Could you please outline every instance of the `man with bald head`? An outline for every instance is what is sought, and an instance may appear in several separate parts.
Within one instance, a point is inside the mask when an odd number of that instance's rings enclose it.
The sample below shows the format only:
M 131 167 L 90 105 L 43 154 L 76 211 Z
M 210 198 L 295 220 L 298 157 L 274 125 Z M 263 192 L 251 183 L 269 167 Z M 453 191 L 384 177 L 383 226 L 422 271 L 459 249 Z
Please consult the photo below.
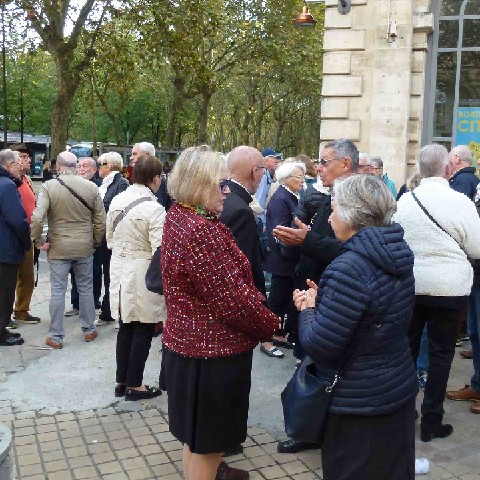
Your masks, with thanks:
M 246 256 L 251 264 L 255 286 L 262 294 L 266 294 L 262 263 L 263 261 L 255 220 L 255 216 L 249 205 L 253 200 L 252 195 L 256 192 L 266 170 L 264 157 L 257 149 L 247 146 L 238 146 L 228 154 L 228 167 L 231 179 L 229 187 L 231 192 L 226 198 L 220 219 L 230 230 L 234 236 L 237 244 Z
M 232 233 L 238 246 L 249 260 L 252 270 L 254 283 L 257 289 L 266 297 L 265 284 L 263 272 L 263 258 L 256 226 L 255 215 L 250 205 L 253 200 L 252 196 L 257 190 L 266 169 L 264 157 L 257 149 L 247 146 L 238 146 L 228 154 L 228 168 L 231 179 L 229 185 L 230 192 L 225 200 L 220 219 L 229 229 Z M 231 451 L 225 452 L 225 456 L 243 452 L 243 447 L 240 445 Z
M 100 243 L 105 232 L 105 223 L 106 217 L 102 199 L 98 188 L 94 183 L 80 177 L 77 173 L 77 157 L 69 152 L 62 152 L 57 157 L 57 167 L 58 177 L 43 184 L 37 199 L 37 205 L 31 217 L 31 235 L 38 248 L 48 252 L 48 261 L 50 269 L 51 295 L 50 302 L 50 315 L 51 321 L 48 336 L 45 343 L 53 349 L 62 349 L 65 335 L 63 320 L 69 269 L 73 267 L 79 294 L 79 321 L 86 342 L 92 342 L 98 335 L 94 324 L 95 312 L 93 289 L 93 253 Z M 42 241 L 42 229 L 48 217 L 48 242 Z

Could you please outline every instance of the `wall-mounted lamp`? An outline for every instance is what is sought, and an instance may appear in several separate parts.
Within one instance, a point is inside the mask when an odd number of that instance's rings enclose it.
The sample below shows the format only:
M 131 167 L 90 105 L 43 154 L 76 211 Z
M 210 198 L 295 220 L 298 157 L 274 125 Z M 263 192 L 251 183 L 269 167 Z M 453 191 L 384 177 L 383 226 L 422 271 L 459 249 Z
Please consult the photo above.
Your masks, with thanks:
M 394 43 L 398 35 L 397 28 L 397 24 L 393 17 L 393 16 L 397 13 L 392 11 L 392 0 L 389 0 L 389 11 L 388 16 L 387 33 L 386 37 L 387 43 Z
M 298 27 L 314 27 L 317 22 L 308 10 L 307 3 L 324 3 L 326 0 L 304 0 L 304 6 L 301 13 L 293 20 L 294 25 Z M 340 14 L 344 15 L 350 12 L 351 8 L 351 0 L 338 0 L 338 10 Z

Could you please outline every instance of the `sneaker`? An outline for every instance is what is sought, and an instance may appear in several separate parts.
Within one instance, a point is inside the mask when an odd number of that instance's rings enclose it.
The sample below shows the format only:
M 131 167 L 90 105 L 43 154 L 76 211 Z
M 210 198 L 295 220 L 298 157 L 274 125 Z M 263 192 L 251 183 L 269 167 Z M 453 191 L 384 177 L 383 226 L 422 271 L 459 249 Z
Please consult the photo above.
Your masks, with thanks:
M 100 318 L 96 318 L 93 324 L 93 325 L 98 326 L 106 325 L 110 325 L 114 322 L 113 321 L 109 321 L 103 320 Z
M 418 382 L 420 389 L 424 391 L 427 381 L 428 375 L 426 371 L 419 371 L 418 373 L 417 371 Z
M 462 339 L 460 338 L 459 337 L 456 341 L 456 347 L 461 347 L 463 343 Z
M 16 329 L 18 328 L 18 324 L 15 320 L 11 319 L 10 320 L 8 324 L 7 324 L 6 328 L 10 330 L 12 329 Z
M 38 317 L 30 315 L 32 314 L 27 313 L 26 315 L 22 316 L 18 315 L 14 315 L 13 318 L 18 321 L 29 324 L 37 324 L 41 322 L 41 319 Z
M 75 316 L 79 314 L 79 310 L 74 308 L 70 309 L 72 310 L 65 311 L 64 316 L 68 317 L 71 316 Z
M 100 316 L 101 312 L 101 308 L 95 308 L 95 310 L 96 316 Z

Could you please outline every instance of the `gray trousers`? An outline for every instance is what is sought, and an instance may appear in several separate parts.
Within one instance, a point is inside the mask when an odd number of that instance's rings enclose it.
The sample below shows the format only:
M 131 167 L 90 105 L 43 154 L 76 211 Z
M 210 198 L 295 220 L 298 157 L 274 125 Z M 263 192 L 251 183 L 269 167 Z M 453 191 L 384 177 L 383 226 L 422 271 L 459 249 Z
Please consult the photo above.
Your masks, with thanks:
M 75 260 L 64 259 L 58 260 L 49 260 L 51 289 L 50 310 L 50 315 L 51 321 L 49 331 L 49 335 L 55 342 L 62 343 L 65 335 L 64 326 L 65 295 L 67 289 L 69 269 L 73 267 L 79 296 L 79 319 L 81 324 L 81 328 L 84 333 L 94 332 L 95 308 L 93 294 L 93 255 L 90 256 Z

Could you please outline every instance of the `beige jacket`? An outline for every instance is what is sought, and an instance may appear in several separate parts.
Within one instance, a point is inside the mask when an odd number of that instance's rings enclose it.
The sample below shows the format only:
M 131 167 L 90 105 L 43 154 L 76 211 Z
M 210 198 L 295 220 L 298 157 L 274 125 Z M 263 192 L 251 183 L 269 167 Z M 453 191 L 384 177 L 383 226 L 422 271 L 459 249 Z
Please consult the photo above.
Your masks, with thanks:
M 107 244 L 112 251 L 110 267 L 110 304 L 113 318 L 121 318 L 124 323 L 136 321 L 144 323 L 154 323 L 165 319 L 165 310 L 164 297 L 146 290 L 145 277 L 152 256 L 162 241 L 163 227 L 166 213 L 164 207 L 158 203 L 156 198 L 148 187 L 134 183 L 125 191 L 114 197 L 111 203 L 107 217 L 107 230 L 106 234 Z M 143 197 L 149 197 L 151 201 L 146 201 L 132 208 L 118 224 L 113 232 L 113 224 L 118 215 L 132 202 Z
M 31 218 L 31 237 L 40 246 L 43 226 L 48 220 L 48 237 L 50 245 L 48 252 L 48 259 L 77 259 L 86 257 L 92 254 L 101 241 L 105 233 L 105 225 L 106 217 L 102 199 L 97 186 L 92 182 L 84 179 L 73 173 L 61 173 L 60 178 L 86 202 L 93 209 L 93 214 L 62 185 L 55 179 L 49 180 L 43 184 L 37 199 L 37 204 Z

